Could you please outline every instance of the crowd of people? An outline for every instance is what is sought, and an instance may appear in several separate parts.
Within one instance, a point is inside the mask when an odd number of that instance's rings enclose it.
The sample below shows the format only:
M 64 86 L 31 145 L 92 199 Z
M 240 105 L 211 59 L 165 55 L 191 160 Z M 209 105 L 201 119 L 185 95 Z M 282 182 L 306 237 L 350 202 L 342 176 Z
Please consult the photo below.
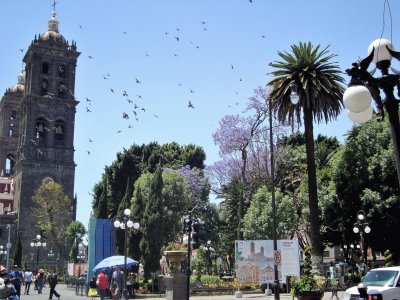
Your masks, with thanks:
M 58 281 L 57 274 L 54 270 L 50 269 L 47 273 L 42 269 L 37 269 L 34 274 L 29 268 L 23 272 L 17 265 L 14 265 L 12 271 L 8 273 L 4 270 L 0 272 L 0 300 L 16 300 L 21 299 L 22 287 L 23 289 L 23 294 L 28 296 L 31 292 L 31 284 L 34 284 L 33 290 L 36 290 L 38 294 L 42 294 L 44 285 L 48 284 L 50 292 L 49 299 L 53 299 L 53 295 L 59 300 L 61 295 L 55 289 Z
M 119 265 L 114 266 L 112 274 L 107 275 L 107 270 L 103 269 L 97 276 L 93 276 L 89 282 L 89 289 L 88 296 L 93 298 L 98 295 L 103 300 L 109 292 L 114 300 L 119 300 L 122 298 L 124 287 L 124 277 L 123 270 L 122 272 Z M 128 272 L 127 277 L 127 292 L 130 298 L 134 296 L 135 278 L 135 274 Z

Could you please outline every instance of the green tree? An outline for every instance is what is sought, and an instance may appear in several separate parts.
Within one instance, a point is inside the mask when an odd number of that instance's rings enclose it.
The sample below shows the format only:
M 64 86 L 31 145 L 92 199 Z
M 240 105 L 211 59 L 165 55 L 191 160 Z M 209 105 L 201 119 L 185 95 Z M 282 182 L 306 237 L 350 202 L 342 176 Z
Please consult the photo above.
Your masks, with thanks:
M 326 223 L 339 231 L 338 237 L 335 234 L 335 244 L 346 244 L 359 242 L 360 234 L 354 234 L 352 230 L 359 209 L 363 209 L 366 214 L 366 220 L 372 229 L 370 233 L 364 235 L 366 245 L 372 246 L 373 251 L 383 252 L 388 249 L 392 250 L 394 262 L 398 262 L 400 255 L 400 246 L 394 228 L 400 227 L 400 221 L 398 217 L 400 213 L 400 191 L 398 185 L 390 131 L 387 121 L 381 122 L 377 116 L 361 126 L 354 127 L 349 133 L 345 144 L 337 153 L 332 161 L 332 184 L 335 194 L 324 208 L 323 216 Z
M 251 202 L 251 204 L 246 213 L 243 219 L 243 228 L 244 238 L 249 240 L 256 239 L 273 239 L 272 194 L 264 187 L 258 189 Z M 293 237 L 297 222 L 296 214 L 292 204 L 292 200 L 290 197 L 282 195 L 278 190 L 276 193 L 276 208 L 277 239 L 290 239 Z
M 163 215 L 164 205 L 163 207 L 162 188 L 163 188 L 162 171 L 160 166 L 158 166 L 153 176 L 151 184 L 149 197 L 146 203 L 142 221 L 143 232 L 143 237 L 140 243 L 140 246 L 142 254 L 142 259 L 144 262 L 144 266 L 145 278 L 149 278 L 151 272 L 155 272 L 160 268 L 159 264 L 161 249 L 163 245 L 164 232 Z
M 241 230 L 241 220 L 243 216 L 240 205 L 243 201 L 242 200 L 242 195 L 243 185 L 241 179 L 238 177 L 234 177 L 230 183 L 226 188 L 224 195 L 224 200 L 219 204 L 220 208 L 220 218 L 221 222 L 220 227 L 220 232 L 221 250 L 224 257 L 228 254 L 231 259 L 233 259 L 235 246 L 234 241 L 243 239 L 243 234 Z
M 284 61 L 274 62 L 271 66 L 277 69 L 271 73 L 275 78 L 267 84 L 271 88 L 270 95 L 270 105 L 280 121 L 287 121 L 291 124 L 301 123 L 301 114 L 303 118 L 306 145 L 308 185 L 310 220 L 310 229 L 311 249 L 313 265 L 313 272 L 323 275 L 322 253 L 323 249 L 320 228 L 318 201 L 317 180 L 313 131 L 313 120 L 319 123 L 323 121 L 327 122 L 337 117 L 341 111 L 343 88 L 341 84 L 344 80 L 338 65 L 329 61 L 336 56 L 329 53 L 328 47 L 321 50 L 319 45 L 315 46 L 310 43 L 301 43 L 291 46 L 292 53 L 284 52 L 277 52 Z M 290 100 L 290 86 L 293 81 L 297 84 L 300 100 L 297 105 L 293 105 Z
M 139 183 L 140 181 L 139 179 L 135 184 L 135 191 L 133 196 L 131 209 L 132 215 L 135 219 L 135 221 L 139 221 L 141 225 L 143 217 L 143 212 L 145 208 L 144 201 L 142 193 L 142 189 Z M 138 231 L 131 230 L 129 233 L 129 237 L 128 252 L 131 257 L 137 260 L 141 258 L 140 242 L 142 238 L 142 227 Z
M 99 198 L 97 207 L 96 212 L 97 213 L 96 216 L 97 219 L 106 219 L 109 217 L 108 210 L 108 188 L 107 181 L 104 177 L 103 182 L 103 189 L 102 189 L 100 198 Z
M 36 205 L 32 209 L 32 213 L 36 220 L 38 229 L 42 231 L 44 236 L 46 236 L 48 244 L 52 244 L 56 246 L 58 250 L 59 257 L 65 257 L 66 230 L 68 226 L 73 218 L 72 213 L 70 209 L 72 201 L 69 197 L 64 194 L 62 185 L 55 182 L 49 182 L 47 183 L 43 183 L 36 191 L 33 197 L 33 201 Z
M 126 181 L 126 188 L 124 196 L 122 199 L 118 208 L 117 216 L 122 217 L 124 214 L 124 210 L 131 207 L 132 190 L 130 177 L 129 179 L 129 176 Z M 117 230 L 116 235 L 117 243 L 117 247 L 116 251 L 118 254 L 123 255 L 125 247 L 128 247 L 129 243 L 129 234 L 128 237 L 127 245 L 124 245 L 125 241 L 125 234 L 124 230 Z
M 182 225 L 181 220 L 183 216 L 187 211 L 189 203 L 189 196 L 188 185 L 183 176 L 172 170 L 167 170 L 162 173 L 163 187 L 162 191 L 164 208 L 164 245 L 174 242 L 179 241 L 179 237 L 182 236 Z
M 78 253 L 78 245 L 83 242 L 83 238 L 87 233 L 87 231 L 84 225 L 79 221 L 73 221 L 67 226 L 66 231 L 66 237 L 71 240 L 74 241 L 71 248 L 70 253 L 70 259 L 77 263 L 78 261 L 77 257 Z

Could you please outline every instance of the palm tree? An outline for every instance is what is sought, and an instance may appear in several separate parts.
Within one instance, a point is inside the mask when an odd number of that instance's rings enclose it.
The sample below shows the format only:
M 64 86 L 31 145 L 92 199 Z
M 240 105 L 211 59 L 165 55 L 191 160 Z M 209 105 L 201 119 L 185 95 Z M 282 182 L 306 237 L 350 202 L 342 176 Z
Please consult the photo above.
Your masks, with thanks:
M 322 252 L 323 248 L 320 227 L 317 188 L 315 153 L 313 130 L 313 121 L 319 123 L 323 121 L 327 122 L 336 118 L 339 114 L 343 105 L 342 100 L 344 79 L 337 63 L 329 61 L 337 55 L 329 54 L 328 47 L 320 50 L 320 45 L 314 46 L 310 43 L 301 43 L 291 46 L 292 53 L 284 52 L 277 52 L 283 61 L 273 62 L 271 66 L 278 69 L 270 73 L 275 78 L 267 84 L 270 88 L 269 102 L 274 113 L 281 122 L 287 121 L 293 126 L 302 124 L 301 114 L 303 118 L 305 134 L 307 163 L 309 208 L 310 214 L 310 235 L 313 272 L 317 274 L 323 274 Z M 298 93 L 301 99 L 297 105 L 293 105 L 290 100 L 291 86 L 293 82 L 298 86 Z

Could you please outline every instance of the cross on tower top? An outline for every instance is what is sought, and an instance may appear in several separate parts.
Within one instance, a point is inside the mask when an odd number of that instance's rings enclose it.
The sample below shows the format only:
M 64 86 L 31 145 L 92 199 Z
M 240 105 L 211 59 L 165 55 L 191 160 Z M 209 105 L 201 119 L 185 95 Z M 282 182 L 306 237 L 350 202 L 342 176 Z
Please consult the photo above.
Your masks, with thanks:
M 57 10 L 56 9 L 56 6 L 57 2 L 55 1 L 53 1 L 52 8 L 53 6 L 53 11 Z

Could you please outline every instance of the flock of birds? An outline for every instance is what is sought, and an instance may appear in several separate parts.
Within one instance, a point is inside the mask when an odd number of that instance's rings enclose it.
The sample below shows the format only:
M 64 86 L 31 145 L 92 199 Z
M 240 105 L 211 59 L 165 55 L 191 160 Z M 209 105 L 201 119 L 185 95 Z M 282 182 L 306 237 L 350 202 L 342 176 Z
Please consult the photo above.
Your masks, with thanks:
M 125 104 L 116 106 L 120 111 L 120 116 L 124 121 L 118 123 L 118 127 L 114 129 L 116 134 L 120 134 L 125 131 L 124 126 L 128 129 L 134 128 L 136 123 L 146 115 L 158 119 L 162 117 L 162 113 L 153 113 L 145 104 L 152 100 L 147 95 L 140 92 L 140 88 L 148 82 L 147 78 L 140 76 L 132 76 L 132 86 L 124 90 L 118 88 L 112 83 L 114 82 L 112 74 L 113 69 L 103 74 L 99 74 L 99 85 L 106 88 L 105 95 L 111 97 L 120 97 L 124 100 Z M 169 31 L 161 31 L 159 36 L 163 36 L 168 42 L 176 45 L 179 47 L 184 44 L 188 45 L 196 51 L 201 49 L 201 45 L 185 38 L 184 31 L 180 28 L 176 28 Z M 186 106 L 188 110 L 195 110 L 196 105 L 195 89 L 192 87 L 183 88 L 182 82 L 177 82 L 178 86 L 186 90 Z M 78 107 L 88 114 L 96 114 L 96 100 L 92 96 L 88 95 Z M 96 148 L 95 146 L 97 137 L 89 136 L 86 151 L 87 155 L 90 156 Z M 200 21 L 198 29 L 206 35 L 209 29 L 206 21 Z M 91 53 L 83 56 L 89 61 L 96 61 L 97 53 Z M 79 24 L 79 30 L 83 33 L 90 28 L 84 24 Z M 226 65 L 227 70 L 238 70 L 241 68 L 235 68 L 235 64 Z M 153 54 L 148 50 L 144 52 L 145 57 L 151 59 Z M 179 52 L 171 52 L 174 57 L 180 57 Z M 130 92 L 129 89 L 133 90 L 135 85 L 139 91 L 134 92 Z M 121 31 L 124 36 L 129 36 L 128 31 Z M 240 77 L 237 81 L 242 82 L 244 78 Z M 260 35 L 260 38 L 265 39 L 266 35 Z M 233 104 L 237 106 L 240 103 L 236 101 Z M 24 49 L 20 48 L 19 51 L 24 53 Z M 253 3 L 253 0 L 248 0 L 248 2 Z M 239 94 L 236 90 L 234 94 Z M 117 122 L 112 123 L 117 124 Z

